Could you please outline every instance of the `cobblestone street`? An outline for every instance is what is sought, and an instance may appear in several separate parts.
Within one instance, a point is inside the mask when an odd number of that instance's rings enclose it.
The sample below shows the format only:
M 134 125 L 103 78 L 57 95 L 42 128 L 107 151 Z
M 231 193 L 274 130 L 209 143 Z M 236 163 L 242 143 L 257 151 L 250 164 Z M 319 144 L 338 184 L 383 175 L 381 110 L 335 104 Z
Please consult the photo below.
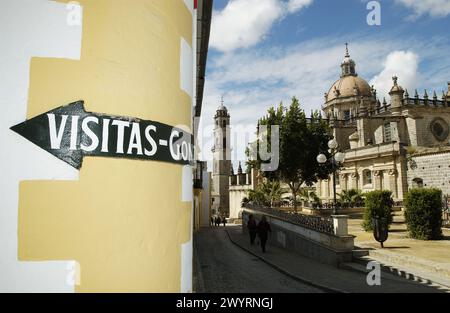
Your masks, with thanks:
M 273 246 L 269 240 L 267 253 L 262 254 L 258 246 L 249 247 L 247 235 L 243 235 L 238 225 L 225 227 L 203 228 L 195 234 L 194 245 L 194 292 L 219 293 L 237 293 L 244 292 L 265 293 L 269 292 L 300 293 L 330 292 L 357 293 L 371 293 L 375 292 L 390 293 L 425 293 L 448 292 L 447 288 L 432 285 L 427 282 L 420 282 L 402 277 L 393 273 L 381 272 L 381 286 L 367 286 L 366 277 L 367 273 L 365 267 L 354 263 L 345 263 L 342 268 L 326 265 Z

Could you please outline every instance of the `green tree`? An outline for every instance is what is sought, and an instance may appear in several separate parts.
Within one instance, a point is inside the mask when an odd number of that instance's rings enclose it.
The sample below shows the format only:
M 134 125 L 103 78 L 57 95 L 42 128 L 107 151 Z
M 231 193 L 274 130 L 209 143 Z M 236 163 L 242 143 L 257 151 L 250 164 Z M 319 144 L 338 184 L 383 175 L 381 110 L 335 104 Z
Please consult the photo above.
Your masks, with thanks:
M 363 220 L 362 227 L 367 231 L 373 231 L 372 220 L 374 218 L 386 218 L 389 226 L 393 221 L 392 209 L 394 202 L 392 198 L 392 192 L 388 190 L 376 190 L 365 194 L 366 200 Z
M 248 195 L 249 200 L 256 204 L 273 207 L 280 202 L 285 191 L 281 186 L 279 182 L 277 181 L 266 180 L 254 190 L 249 190 Z
M 412 238 L 424 240 L 437 240 L 442 238 L 442 209 L 443 205 L 442 200 L 442 191 L 438 189 L 412 189 L 405 195 L 405 217 L 409 233 Z
M 351 189 L 347 190 L 344 190 L 339 194 L 338 195 L 342 206 L 343 205 L 347 204 L 351 207 L 355 207 L 353 206 L 363 204 L 364 200 L 364 196 L 361 190 L 357 189 Z
M 267 140 L 269 148 L 272 150 L 270 146 L 270 126 L 280 125 L 279 164 L 277 169 L 273 171 L 262 172 L 263 175 L 271 180 L 280 180 L 288 185 L 293 199 L 294 210 L 297 212 L 297 197 L 302 186 L 311 186 L 319 179 L 326 179 L 331 172 L 331 165 L 320 165 L 316 160 L 318 154 L 325 153 L 329 158 L 327 143 L 331 139 L 329 127 L 327 121 L 322 119 L 319 112 L 312 112 L 309 120 L 301 108 L 298 99 L 294 97 L 289 108 L 284 108 L 282 104 L 276 109 L 272 108 L 268 110 L 268 114 L 259 121 L 258 125 L 263 125 L 268 126 L 267 133 L 262 139 L 258 139 L 256 143 L 258 150 L 261 144 L 260 140 Z M 260 169 L 263 162 L 259 157 L 249 163 L 250 166 Z

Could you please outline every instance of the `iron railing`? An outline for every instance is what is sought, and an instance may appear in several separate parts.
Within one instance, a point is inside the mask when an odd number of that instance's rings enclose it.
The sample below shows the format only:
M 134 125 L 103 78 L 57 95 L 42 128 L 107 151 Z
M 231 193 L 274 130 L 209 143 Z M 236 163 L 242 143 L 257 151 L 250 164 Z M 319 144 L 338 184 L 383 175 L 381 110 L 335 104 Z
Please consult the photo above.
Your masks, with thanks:
M 324 217 L 312 216 L 302 215 L 304 214 L 290 213 L 286 212 L 272 208 L 259 206 L 250 204 L 246 204 L 245 207 L 251 210 L 289 222 L 300 226 L 320 232 L 328 234 L 334 234 L 333 219 Z

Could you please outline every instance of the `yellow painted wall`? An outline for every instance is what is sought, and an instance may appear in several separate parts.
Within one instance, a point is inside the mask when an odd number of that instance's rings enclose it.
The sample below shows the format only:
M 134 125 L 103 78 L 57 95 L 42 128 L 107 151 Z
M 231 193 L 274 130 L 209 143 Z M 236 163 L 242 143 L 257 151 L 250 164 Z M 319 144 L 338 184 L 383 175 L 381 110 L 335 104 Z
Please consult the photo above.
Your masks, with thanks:
M 76 292 L 129 292 L 180 292 L 181 266 L 181 245 L 190 240 L 192 202 L 182 202 L 182 166 L 168 163 L 92 157 L 86 157 L 80 173 L 80 179 L 76 182 L 46 181 L 25 181 L 20 184 L 19 215 L 19 259 L 23 261 L 62 260 L 77 260 L 81 265 L 81 285 L 76 287 Z M 183 37 L 188 43 L 192 43 L 192 16 L 182 0 L 78 0 L 83 8 L 83 32 L 81 61 L 59 59 L 33 58 L 31 63 L 28 118 L 77 100 L 84 100 L 87 111 L 137 117 L 173 125 L 191 125 L 191 99 L 180 87 L 180 41 Z

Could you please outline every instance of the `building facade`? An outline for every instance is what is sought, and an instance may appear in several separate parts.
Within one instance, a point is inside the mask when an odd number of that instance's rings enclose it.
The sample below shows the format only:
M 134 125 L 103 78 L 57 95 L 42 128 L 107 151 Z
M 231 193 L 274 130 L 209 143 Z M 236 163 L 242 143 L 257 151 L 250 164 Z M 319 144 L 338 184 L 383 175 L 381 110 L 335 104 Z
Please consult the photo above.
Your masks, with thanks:
M 403 200 L 405 193 L 413 186 L 412 182 L 423 180 L 427 173 L 418 173 L 418 170 L 411 169 L 411 163 L 422 163 L 423 155 L 414 153 L 429 148 L 441 149 L 439 158 L 435 158 L 436 167 L 448 167 L 450 163 L 450 153 L 444 148 L 449 146 L 450 104 L 450 82 L 447 90 L 439 99 L 435 91 L 430 96 L 426 90 L 421 97 L 416 90 L 412 96 L 400 86 L 397 77 L 393 77 L 393 84 L 389 93 L 390 97 L 389 104 L 384 98 L 382 102 L 378 99 L 376 90 L 357 74 L 355 61 L 351 59 L 347 49 L 341 68 L 341 76 L 325 95 L 325 103 L 322 108 L 331 125 L 334 136 L 345 153 L 345 161 L 336 178 L 337 192 L 354 188 L 364 192 L 385 189 L 391 190 L 396 201 Z M 333 182 L 331 178 L 317 182 L 316 189 L 319 196 L 324 202 L 331 202 L 333 198 Z M 450 183 L 450 178 L 446 182 L 441 179 L 438 184 L 436 180 L 430 180 L 426 187 L 442 188 L 443 184 Z M 422 166 L 424 172 L 428 169 Z

